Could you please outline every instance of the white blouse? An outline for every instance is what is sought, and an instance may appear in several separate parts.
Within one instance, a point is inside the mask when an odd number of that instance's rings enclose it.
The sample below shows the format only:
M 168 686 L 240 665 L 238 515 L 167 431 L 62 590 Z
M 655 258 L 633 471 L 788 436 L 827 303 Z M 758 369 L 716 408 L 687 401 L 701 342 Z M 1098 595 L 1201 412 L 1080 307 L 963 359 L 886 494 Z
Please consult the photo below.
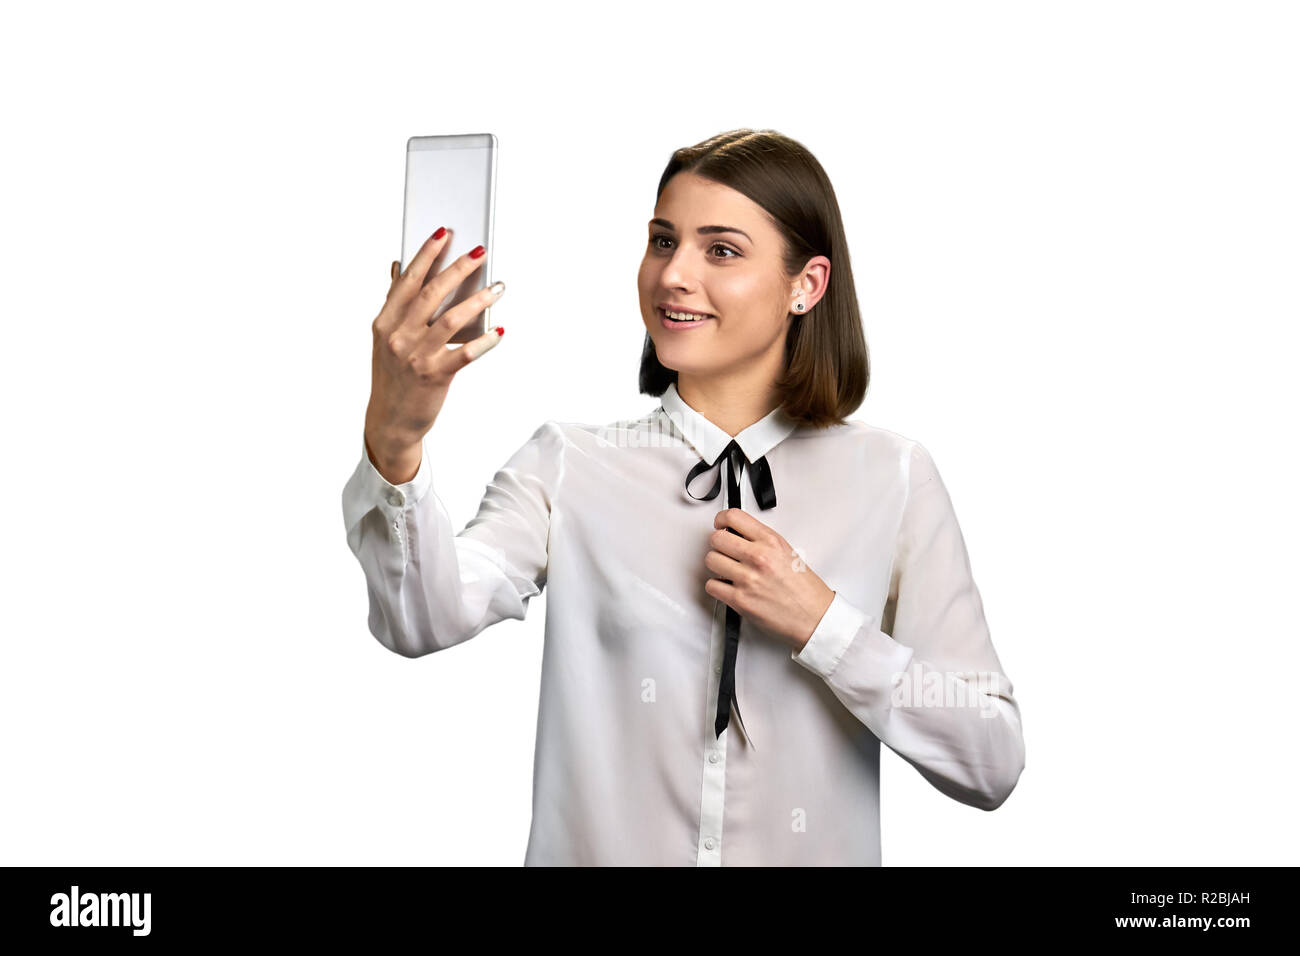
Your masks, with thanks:
M 652 413 L 603 426 L 545 421 L 488 483 L 476 515 L 458 535 L 433 489 L 427 452 L 413 481 L 394 487 L 377 472 L 364 449 L 342 497 L 348 545 L 361 564 L 369 590 L 369 630 L 389 650 L 413 658 L 464 642 L 503 618 L 523 619 L 530 599 L 548 589 L 530 832 L 524 865 L 880 865 L 879 744 L 882 740 L 943 793 L 965 804 L 992 811 L 1008 797 L 1025 765 L 1020 711 L 994 649 L 950 498 L 928 451 L 917 442 L 856 420 L 821 430 L 795 423 L 779 408 L 734 436 L 750 463 L 766 455 L 778 503 L 760 511 L 743 468 L 741 507 L 780 534 L 836 596 L 801 651 L 743 618 L 734 682 L 740 715 L 716 738 L 714 722 L 725 637 L 725 604 L 706 593 L 708 540 L 716 513 L 727 507 L 726 460 L 684 487 L 693 465 L 716 461 L 732 437 L 689 406 L 671 385 Z M 699 501 L 722 475 L 722 493 Z

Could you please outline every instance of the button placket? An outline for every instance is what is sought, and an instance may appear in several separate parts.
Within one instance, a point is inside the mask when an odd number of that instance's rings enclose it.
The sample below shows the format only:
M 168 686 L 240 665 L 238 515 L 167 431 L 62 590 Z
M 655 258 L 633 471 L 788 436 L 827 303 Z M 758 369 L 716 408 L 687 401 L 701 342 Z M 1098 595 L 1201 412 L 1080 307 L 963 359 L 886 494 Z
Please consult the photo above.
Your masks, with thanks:
M 697 848 L 697 866 L 721 866 L 721 835 L 724 822 L 724 810 L 726 775 L 726 748 L 731 735 L 731 727 L 724 731 L 719 738 L 713 736 L 712 718 L 717 702 L 717 682 L 710 679 L 706 702 L 707 745 L 702 766 L 701 810 Z M 715 675 L 721 672 L 725 641 L 724 603 L 717 602 L 710 637 L 710 669 Z

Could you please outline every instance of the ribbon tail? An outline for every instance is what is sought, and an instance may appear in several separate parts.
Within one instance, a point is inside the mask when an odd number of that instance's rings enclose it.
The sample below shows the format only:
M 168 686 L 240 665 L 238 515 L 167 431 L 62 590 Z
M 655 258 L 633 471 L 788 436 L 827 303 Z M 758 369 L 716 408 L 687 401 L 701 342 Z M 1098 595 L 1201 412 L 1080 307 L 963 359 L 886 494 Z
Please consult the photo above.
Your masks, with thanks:
M 734 710 L 740 730 L 753 749 L 758 749 L 754 746 L 752 736 L 745 725 L 739 706 L 737 688 L 735 677 L 742 622 L 741 615 L 729 606 L 726 613 L 726 633 L 723 659 L 722 676 L 719 682 L 718 710 L 715 722 L 715 737 L 720 737 L 721 733 L 730 723 L 730 713 Z
M 776 496 L 770 468 L 765 455 L 756 461 L 750 464 L 748 469 L 755 498 L 761 509 L 766 510 L 776 506 Z

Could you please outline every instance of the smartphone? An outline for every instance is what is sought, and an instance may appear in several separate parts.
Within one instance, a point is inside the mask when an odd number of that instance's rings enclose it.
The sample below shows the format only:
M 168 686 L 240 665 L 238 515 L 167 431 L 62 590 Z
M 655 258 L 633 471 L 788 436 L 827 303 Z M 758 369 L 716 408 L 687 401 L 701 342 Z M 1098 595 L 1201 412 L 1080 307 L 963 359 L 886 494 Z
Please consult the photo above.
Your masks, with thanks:
M 493 244 L 492 240 L 496 183 L 497 136 L 489 133 L 410 137 L 407 142 L 401 267 L 404 271 L 425 241 L 441 226 L 446 226 L 453 234 L 428 272 L 426 285 L 458 257 L 483 244 L 486 260 L 444 298 L 430 318 L 435 318 L 492 283 Z M 449 339 L 450 343 L 464 343 L 479 337 L 491 327 L 488 308 Z

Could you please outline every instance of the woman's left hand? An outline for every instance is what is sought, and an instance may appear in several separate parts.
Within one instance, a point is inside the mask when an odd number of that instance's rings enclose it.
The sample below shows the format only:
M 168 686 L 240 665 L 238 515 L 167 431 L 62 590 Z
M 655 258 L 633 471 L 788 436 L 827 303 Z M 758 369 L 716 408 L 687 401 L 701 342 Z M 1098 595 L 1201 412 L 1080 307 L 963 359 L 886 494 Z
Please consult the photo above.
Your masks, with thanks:
M 719 577 L 705 582 L 705 591 L 734 609 L 745 618 L 787 641 L 795 651 L 800 650 L 811 636 L 836 594 L 809 568 L 802 558 L 780 534 L 740 508 L 728 508 L 715 516 L 715 529 L 710 538 L 711 549 L 705 556 L 705 566 Z

